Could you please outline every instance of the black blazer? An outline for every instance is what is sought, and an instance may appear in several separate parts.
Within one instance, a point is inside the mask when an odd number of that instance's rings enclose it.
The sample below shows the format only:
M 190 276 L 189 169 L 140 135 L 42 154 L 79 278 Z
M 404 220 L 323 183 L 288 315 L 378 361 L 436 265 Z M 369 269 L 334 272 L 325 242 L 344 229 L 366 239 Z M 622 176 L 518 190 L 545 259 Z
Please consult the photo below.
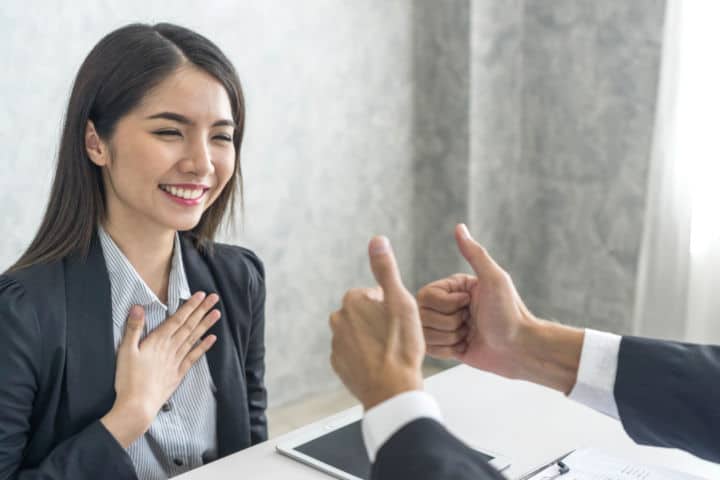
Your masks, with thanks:
M 0 480 L 65 479 L 136 479 L 136 473 L 128 455 L 98 420 L 111 409 L 114 402 L 115 357 L 112 324 L 110 282 L 100 243 L 95 235 L 86 260 L 76 255 L 52 263 L 34 266 L 0 276 Z M 267 439 L 266 392 L 264 385 L 264 273 L 262 263 L 250 250 L 216 243 L 212 254 L 202 254 L 181 234 L 183 260 L 191 291 L 217 292 L 220 298 L 217 307 L 223 316 L 208 332 L 217 335 L 217 341 L 207 354 L 210 372 L 216 386 L 218 454 L 222 457 Z
M 704 459 L 720 463 L 720 347 L 695 345 L 623 336 L 621 341 L 614 394 L 623 427 L 631 438 L 641 444 L 682 449 Z M 396 432 L 379 450 L 371 475 L 372 480 L 411 479 L 504 480 L 502 476 L 476 455 L 474 451 L 454 437 L 439 423 L 426 418 L 416 420 Z

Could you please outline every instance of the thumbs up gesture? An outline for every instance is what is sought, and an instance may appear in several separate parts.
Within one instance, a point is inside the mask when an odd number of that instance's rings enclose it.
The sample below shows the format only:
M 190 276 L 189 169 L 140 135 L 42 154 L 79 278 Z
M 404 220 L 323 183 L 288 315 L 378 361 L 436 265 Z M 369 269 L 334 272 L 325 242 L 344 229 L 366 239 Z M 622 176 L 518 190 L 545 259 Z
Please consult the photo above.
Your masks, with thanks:
M 524 304 L 515 287 L 511 278 L 470 235 L 465 225 L 461 224 L 455 228 L 455 238 L 460 252 L 472 268 L 475 275 L 456 274 L 429 284 L 420 289 L 417 296 L 428 354 L 442 358 L 453 358 L 471 366 L 510 378 L 528 380 L 569 394 L 576 381 L 585 330 L 546 321 L 533 315 Z
M 374 237 L 369 243 L 369 254 L 370 266 L 379 286 L 372 288 L 358 288 L 349 290 L 344 296 L 341 309 L 330 315 L 330 326 L 333 332 L 331 361 L 332 367 L 347 387 L 360 401 L 366 410 L 396 395 L 406 391 L 422 389 L 421 363 L 425 352 L 425 346 L 418 308 L 415 299 L 403 284 L 389 240 L 384 237 Z
M 472 268 L 475 275 L 456 274 L 429 284 L 420 289 L 417 296 L 429 355 L 440 358 L 454 358 L 474 367 L 511 378 L 522 378 L 526 376 L 525 368 L 520 360 L 523 340 L 526 331 L 539 322 L 526 307 L 519 295 L 510 277 L 470 235 L 465 225 L 461 224 L 456 227 L 455 238 L 460 252 Z

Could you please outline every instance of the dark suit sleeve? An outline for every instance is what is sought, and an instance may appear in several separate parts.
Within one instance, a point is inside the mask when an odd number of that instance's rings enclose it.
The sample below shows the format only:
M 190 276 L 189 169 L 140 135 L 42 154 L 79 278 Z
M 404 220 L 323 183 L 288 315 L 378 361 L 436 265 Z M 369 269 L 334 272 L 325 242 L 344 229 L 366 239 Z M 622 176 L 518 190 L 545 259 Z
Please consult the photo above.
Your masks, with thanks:
M 621 341 L 614 394 L 621 421 L 627 433 L 637 442 L 642 444 L 683 449 L 701 458 L 720 463 L 720 347 L 696 345 L 624 336 Z
M 451 434 L 446 428 L 436 421 L 428 418 L 420 418 L 406 425 L 393 435 L 379 450 L 371 474 L 371 480 L 394 480 L 398 479 L 431 480 L 441 479 L 448 480 L 504 480 L 503 476 L 486 462 L 483 457 Z
M 251 432 L 251 441 L 253 445 L 264 441 L 268 439 L 267 426 L 267 421 L 265 413 L 267 406 L 267 394 L 264 382 L 265 365 L 264 361 L 265 353 L 264 333 L 265 329 L 265 302 L 266 294 L 263 265 L 259 258 L 249 250 L 245 250 L 247 256 L 252 264 L 250 283 L 250 290 L 252 317 L 252 322 L 245 364 L 245 373 L 247 385 L 247 393 Z
M 105 478 L 122 479 L 136 479 L 135 471 L 127 454 L 98 420 L 75 435 L 58 444 L 40 464 L 29 467 L 23 464 L 25 448 L 32 436 L 32 414 L 43 370 L 44 354 L 41 344 L 42 338 L 36 313 L 22 286 L 4 276 L 0 276 L 0 480 L 57 480 L 71 478 L 80 480 Z

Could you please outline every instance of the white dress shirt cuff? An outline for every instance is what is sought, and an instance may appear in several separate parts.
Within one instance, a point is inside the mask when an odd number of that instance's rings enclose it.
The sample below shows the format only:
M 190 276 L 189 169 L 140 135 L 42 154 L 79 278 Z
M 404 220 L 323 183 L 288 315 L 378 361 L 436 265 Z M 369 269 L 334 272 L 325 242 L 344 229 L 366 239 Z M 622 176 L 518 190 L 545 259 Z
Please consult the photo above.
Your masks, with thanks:
M 614 389 L 618 363 L 618 359 L 621 336 L 589 329 L 585 329 L 585 333 L 576 383 L 568 397 L 598 411 L 619 420 L 618 408 L 614 397 Z
M 362 421 L 362 429 L 364 442 L 370 461 L 374 462 L 377 453 L 384 443 L 394 434 L 407 424 L 419 418 L 428 417 L 443 423 L 443 419 L 438 405 L 432 396 L 423 391 L 416 390 L 399 394 L 377 405 L 366 412 Z

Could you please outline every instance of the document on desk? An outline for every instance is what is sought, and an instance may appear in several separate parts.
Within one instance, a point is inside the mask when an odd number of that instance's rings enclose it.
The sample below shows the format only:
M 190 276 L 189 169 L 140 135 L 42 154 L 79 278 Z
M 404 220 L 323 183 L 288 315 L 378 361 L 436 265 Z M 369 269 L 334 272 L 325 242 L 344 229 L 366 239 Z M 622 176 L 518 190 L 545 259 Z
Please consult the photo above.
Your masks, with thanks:
M 707 480 L 700 477 L 665 468 L 645 465 L 617 458 L 596 449 L 580 449 L 563 459 L 562 464 L 554 464 L 534 476 L 530 480 Z

